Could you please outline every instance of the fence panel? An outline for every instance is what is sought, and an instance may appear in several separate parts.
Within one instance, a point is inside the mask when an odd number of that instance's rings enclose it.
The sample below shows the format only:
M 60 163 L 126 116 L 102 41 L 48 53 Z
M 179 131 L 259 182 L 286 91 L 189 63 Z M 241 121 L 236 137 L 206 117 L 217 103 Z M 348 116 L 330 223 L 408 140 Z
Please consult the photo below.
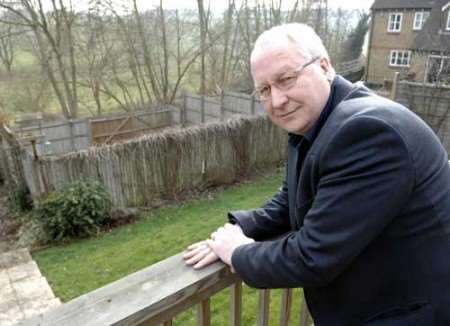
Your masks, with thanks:
M 225 115 L 228 116 L 235 114 L 252 115 L 257 115 L 264 114 L 264 109 L 261 103 L 253 97 L 249 95 L 239 93 L 229 92 L 224 93 L 224 101 L 223 99 Z M 252 101 L 254 102 L 252 105 Z
M 286 152 L 286 133 L 263 117 L 229 120 L 226 124 L 215 123 L 178 130 L 169 130 L 162 133 L 147 135 L 139 139 L 120 144 L 91 149 L 87 151 L 68 154 L 58 158 L 41 159 L 39 170 L 36 166 L 32 167 L 32 173 L 27 175 L 27 182 L 34 184 L 30 188 L 33 195 L 38 195 L 49 190 L 60 189 L 64 184 L 85 177 L 97 179 L 104 183 L 112 197 L 115 207 L 138 206 L 148 205 L 163 198 L 170 198 L 185 191 L 202 190 L 211 185 L 230 183 L 252 170 L 276 165 L 285 160 Z
M 240 93 L 229 92 L 225 92 L 221 98 L 203 97 L 196 95 L 188 94 L 184 94 L 182 98 L 175 102 L 179 108 L 174 115 L 173 120 L 181 124 L 185 123 L 197 125 L 209 121 L 217 121 L 231 118 L 237 115 L 251 116 L 254 115 L 261 115 L 265 113 L 262 104 L 252 96 Z
M 398 83 L 395 100 L 398 102 L 403 104 L 419 115 L 424 121 L 426 121 L 438 136 L 446 149 L 450 154 L 450 87 L 439 87 L 432 85 L 402 81 Z
M 186 99 L 184 103 L 186 112 L 186 123 L 196 125 L 208 121 L 216 121 L 220 120 L 221 112 L 221 106 L 220 101 L 212 98 L 199 96 L 189 94 L 191 95 L 185 95 Z M 204 110 L 202 113 L 202 100 L 204 104 Z
M 14 130 L 21 140 L 22 144 L 31 155 L 33 151 L 32 145 L 29 139 L 36 139 L 36 150 L 38 155 L 54 155 L 63 154 L 68 152 L 86 149 L 90 146 L 89 128 L 87 119 L 76 119 L 78 120 L 73 120 L 57 122 L 41 123 L 37 126 L 33 126 L 17 128 Z
M 126 140 L 137 137 L 155 130 L 170 126 L 172 125 L 172 114 L 169 107 L 156 111 L 148 111 L 134 112 L 133 114 L 121 115 L 91 119 L 90 123 L 92 140 L 94 144 L 100 144 L 109 143 Z

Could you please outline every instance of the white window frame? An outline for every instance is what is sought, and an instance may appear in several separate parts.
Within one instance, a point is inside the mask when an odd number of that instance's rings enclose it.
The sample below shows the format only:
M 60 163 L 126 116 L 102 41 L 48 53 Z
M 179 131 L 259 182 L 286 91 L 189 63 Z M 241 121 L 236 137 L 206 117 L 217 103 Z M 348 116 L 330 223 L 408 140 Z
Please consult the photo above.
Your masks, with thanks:
M 388 22 L 387 31 L 390 32 L 401 32 L 402 23 L 403 13 L 399 12 L 390 12 L 388 16 Z M 399 19 L 398 25 L 398 29 L 395 29 L 395 25 L 397 21 L 397 17 L 401 17 Z M 393 22 L 394 28 L 391 28 L 391 18 L 394 17 L 395 17 Z
M 410 67 L 411 59 L 411 51 L 409 50 L 391 50 L 390 53 L 389 62 L 389 66 L 394 67 Z M 403 61 L 406 60 L 406 62 Z
M 450 11 L 449 9 L 448 14 L 446 28 L 447 31 L 450 31 Z
M 415 11 L 413 26 L 413 30 L 421 30 L 423 27 L 426 21 L 429 17 L 430 16 L 430 12 L 428 11 L 417 11 L 416 13 Z
M 427 59 L 426 66 L 426 70 L 424 76 L 424 82 L 427 82 L 428 77 L 430 68 L 430 61 L 433 59 L 440 59 L 441 61 L 440 65 L 440 69 L 442 69 L 445 61 L 448 60 L 449 64 L 450 62 L 450 56 L 431 55 L 429 55 Z

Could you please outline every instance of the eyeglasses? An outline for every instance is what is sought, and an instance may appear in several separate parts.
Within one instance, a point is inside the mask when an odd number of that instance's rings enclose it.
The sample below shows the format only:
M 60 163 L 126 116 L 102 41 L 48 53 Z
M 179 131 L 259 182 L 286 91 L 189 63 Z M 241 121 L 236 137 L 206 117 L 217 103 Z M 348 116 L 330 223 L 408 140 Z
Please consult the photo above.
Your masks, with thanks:
M 266 101 L 270 99 L 272 95 L 271 96 L 271 91 L 272 87 L 276 87 L 279 90 L 285 92 L 289 91 L 296 83 L 298 78 L 305 68 L 312 64 L 316 61 L 322 57 L 316 56 L 309 61 L 305 63 L 291 73 L 283 76 L 276 81 L 272 85 L 266 85 L 255 89 L 254 95 L 258 95 L 261 101 Z

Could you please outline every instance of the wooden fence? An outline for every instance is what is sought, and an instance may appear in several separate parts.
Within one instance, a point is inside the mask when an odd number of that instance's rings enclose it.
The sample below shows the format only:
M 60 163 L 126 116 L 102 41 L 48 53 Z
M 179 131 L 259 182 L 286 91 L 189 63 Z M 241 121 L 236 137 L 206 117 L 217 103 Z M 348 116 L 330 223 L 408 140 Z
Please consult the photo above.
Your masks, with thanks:
M 176 104 L 177 108 L 174 108 L 174 112 L 173 119 L 174 123 L 182 125 L 196 125 L 207 122 L 216 121 L 223 121 L 237 115 L 249 116 L 260 115 L 264 115 L 264 109 L 260 101 L 253 96 L 241 93 L 229 92 L 224 92 L 221 96 L 215 97 L 209 97 L 190 94 L 185 94 L 176 100 Z
M 141 111 L 123 115 L 125 114 L 90 119 L 90 125 L 92 144 L 98 145 L 101 144 L 109 144 L 138 137 L 150 132 L 159 131 L 160 129 L 168 127 L 172 125 L 171 107 L 165 107 L 155 111 Z
M 34 146 L 38 156 L 53 155 L 58 155 L 87 149 L 92 145 L 108 144 L 137 137 L 150 132 L 159 130 L 172 125 L 171 116 L 171 107 L 166 107 L 156 111 L 138 111 L 125 114 L 118 114 L 109 116 L 86 119 L 81 119 L 53 122 L 45 122 L 39 121 L 37 125 L 15 128 L 14 131 L 20 141 L 26 150 L 31 154 Z M 30 140 L 36 143 L 33 145 Z
M 35 149 L 38 156 L 47 155 L 56 155 L 74 151 L 87 149 L 90 145 L 90 133 L 88 121 L 87 119 L 75 119 L 77 120 L 72 120 L 53 122 L 45 122 L 39 121 L 37 125 L 15 128 L 14 132 L 24 148 L 31 154 L 32 154 Z
M 48 312 L 18 324 L 18 326 L 81 326 L 132 326 L 171 325 L 176 315 L 193 306 L 198 305 L 198 325 L 205 326 L 211 326 L 210 296 L 228 287 L 231 287 L 230 304 L 230 325 L 237 326 L 242 325 L 241 317 L 244 307 L 242 303 L 242 282 L 221 262 L 217 262 L 201 270 L 195 270 L 191 267 L 187 267 L 183 261 L 182 254 L 178 254 L 85 295 L 79 297 Z M 260 290 L 259 301 L 258 326 L 265 326 L 269 325 L 270 299 L 270 290 Z M 285 326 L 289 324 L 292 308 L 292 289 L 285 289 L 282 294 L 281 306 L 278 325 Z M 308 309 L 303 299 L 300 311 L 300 326 L 310 325 Z
M 396 101 L 403 104 L 419 115 L 434 131 L 437 134 L 446 150 L 450 153 L 450 87 L 438 86 L 429 84 L 406 82 L 408 81 L 394 81 L 392 88 L 392 98 Z
M 66 184 L 84 178 L 97 179 L 105 185 L 112 198 L 115 207 L 146 206 L 165 198 L 174 198 L 178 194 L 195 190 L 203 190 L 212 185 L 231 183 L 255 169 L 277 165 L 285 161 L 286 153 L 287 133 L 271 123 L 263 116 L 230 120 L 226 123 L 211 123 L 196 127 L 168 130 L 162 133 L 147 135 L 141 138 L 123 143 L 100 147 L 56 157 L 41 158 L 38 162 L 27 156 L 23 161 L 26 180 L 32 195 L 36 197 L 53 190 L 58 190 Z
M 215 98 L 186 94 L 176 100 L 176 105 L 165 105 L 157 110 L 145 110 L 86 119 L 81 119 L 53 122 L 45 122 L 40 119 L 32 125 L 20 126 L 13 130 L 24 147 L 32 155 L 34 146 L 38 156 L 59 155 L 86 149 L 93 145 L 109 144 L 135 138 L 153 132 L 158 132 L 167 127 L 176 126 L 196 125 L 207 122 L 225 120 L 237 114 L 242 115 L 257 115 L 265 113 L 262 106 L 254 97 L 239 93 L 226 92 L 220 97 Z

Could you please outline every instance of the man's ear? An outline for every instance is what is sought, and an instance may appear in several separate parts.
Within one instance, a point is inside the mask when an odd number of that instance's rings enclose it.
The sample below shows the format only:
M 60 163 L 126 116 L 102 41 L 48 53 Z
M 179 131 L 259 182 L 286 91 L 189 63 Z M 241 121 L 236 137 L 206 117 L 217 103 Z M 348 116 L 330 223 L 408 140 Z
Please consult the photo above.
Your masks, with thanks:
M 331 64 L 328 58 L 323 57 L 322 59 L 321 57 L 319 64 L 321 68 L 325 75 L 328 75 L 331 71 Z
M 319 64 L 323 73 L 331 83 L 335 75 L 334 69 L 332 67 L 329 59 L 327 58 L 321 58 L 320 62 Z

